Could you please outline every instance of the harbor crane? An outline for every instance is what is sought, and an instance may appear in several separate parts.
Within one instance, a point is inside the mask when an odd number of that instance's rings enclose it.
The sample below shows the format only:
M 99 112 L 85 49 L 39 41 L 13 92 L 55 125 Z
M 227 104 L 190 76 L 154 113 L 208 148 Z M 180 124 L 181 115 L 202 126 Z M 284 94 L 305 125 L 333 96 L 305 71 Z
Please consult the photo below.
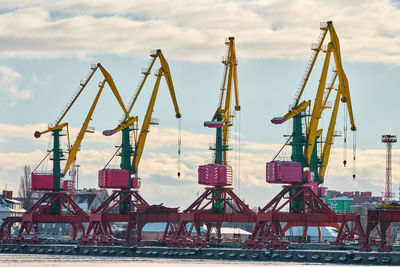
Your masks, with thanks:
M 266 181 L 270 183 L 285 184 L 282 191 L 276 196 L 264 207 L 259 209 L 257 220 L 251 239 L 245 244 L 249 248 L 260 248 L 264 246 L 278 248 L 287 247 L 286 233 L 292 226 L 303 226 L 303 234 L 306 239 L 308 227 L 335 226 L 339 231 L 335 244 L 343 243 L 346 238 L 353 241 L 356 237 L 363 241 L 364 234 L 360 222 L 359 215 L 352 214 L 344 215 L 338 215 L 327 206 L 321 198 L 326 197 L 325 192 L 326 188 L 322 186 L 328 164 L 333 138 L 339 135 L 334 132 L 340 101 L 346 105 L 352 131 L 356 130 L 350 96 L 348 81 L 343 69 L 339 41 L 338 37 L 331 21 L 321 23 L 320 29 L 322 31 L 317 43 L 312 45 L 313 52 L 289 112 L 282 117 L 277 117 L 270 120 L 275 124 L 280 124 L 290 119 L 293 121 L 293 131 L 286 143 L 292 146 L 291 161 L 279 161 L 275 160 L 277 156 L 270 162 L 266 162 Z M 310 100 L 302 100 L 302 96 L 320 51 L 325 54 L 323 65 L 313 105 Z M 331 108 L 328 101 L 329 97 L 336 93 L 336 95 L 325 140 L 323 142 L 323 130 L 318 127 L 324 110 Z M 335 66 L 331 81 L 327 84 L 327 79 L 331 56 L 333 55 Z M 323 46 L 324 41 L 327 36 L 331 37 L 328 44 Z M 334 88 L 336 79 L 339 85 Z M 322 144 L 319 150 L 317 144 Z M 288 212 L 284 212 L 287 208 Z
M 146 222 L 140 221 L 138 213 L 140 211 L 140 216 L 151 216 L 146 221 L 164 222 L 174 217 L 177 221 L 177 209 L 167 208 L 161 205 L 157 207 L 151 207 L 138 192 L 141 183 L 138 175 L 139 165 L 143 152 L 150 125 L 158 124 L 158 122 L 151 117 L 153 112 L 161 80 L 164 77 L 168 87 L 175 111 L 176 118 L 181 118 L 181 114 L 178 106 L 169 66 L 161 50 L 159 49 L 151 52 L 151 59 L 149 65 L 142 72 L 142 77 L 121 123 L 115 129 L 102 131 L 105 136 L 110 136 L 122 131 L 122 142 L 114 156 L 120 151 L 119 155 L 121 158 L 120 169 L 107 168 L 108 162 L 105 168 L 99 171 L 99 187 L 104 188 L 117 189 L 90 215 L 91 221 L 87 229 L 86 234 L 81 241 L 82 244 L 89 244 L 108 245 L 116 242 L 111 229 L 111 222 L 127 222 L 128 226 L 126 242 L 131 244 L 131 232 L 135 227 L 137 236 L 135 242 L 141 241 L 141 229 Z M 137 126 L 138 122 L 138 116 L 131 116 L 133 108 L 154 65 L 158 58 L 161 66 L 158 70 L 155 83 L 140 131 L 140 133 Z M 118 213 L 110 213 L 114 207 L 118 207 Z M 131 143 L 131 132 L 133 132 L 134 140 L 134 144 Z
M 51 133 L 53 138 L 53 150 L 52 148 L 31 174 L 31 190 L 44 190 L 45 192 L 41 198 L 27 211 L 23 215 L 20 222 L 21 224 L 16 241 L 22 243 L 28 242 L 35 243 L 42 243 L 41 239 L 37 237 L 38 223 L 71 223 L 72 231 L 71 237 L 76 240 L 78 233 L 83 235 L 85 231 L 82 222 L 89 222 L 89 217 L 73 200 L 68 192 L 71 189 L 66 182 L 61 185 L 61 181 L 73 164 L 82 141 L 87 132 L 91 133 L 95 130 L 89 127 L 92 116 L 105 85 L 107 83 L 124 112 L 127 113 L 115 84 L 107 70 L 99 63 L 92 66 L 85 80 L 82 80 L 78 89 L 53 125 L 49 125 L 47 129 L 35 132 L 34 136 L 38 138 L 47 133 Z M 99 89 L 92 104 L 73 145 L 71 146 L 68 122 L 63 122 L 64 118 L 83 91 L 95 73 L 99 68 L 105 79 L 99 83 Z M 64 152 L 60 146 L 60 137 L 64 135 L 63 130 L 66 129 L 68 155 L 64 169 L 61 169 L 61 161 L 64 160 Z M 37 172 L 38 167 L 52 154 L 53 168 L 51 173 Z M 11 227 L 14 219 L 10 219 L 7 223 L 7 219 L 0 228 L 2 231 Z M 25 237 L 29 237 L 28 241 Z
M 339 40 L 331 21 L 321 25 L 322 32 L 317 43 L 312 45 L 313 54 L 311 58 L 290 110 L 287 114 L 282 117 L 273 118 L 271 122 L 275 124 L 280 124 L 292 118 L 293 124 L 293 131 L 290 137 L 291 139 L 292 152 L 291 161 L 301 163 L 301 169 L 309 169 L 309 172 L 303 173 L 304 178 L 298 181 L 304 185 L 309 182 L 318 182 L 318 185 L 323 184 L 331 148 L 335 134 L 335 128 L 338 110 L 340 102 L 346 103 L 349 118 L 352 131 L 356 131 L 356 127 L 353 114 L 348 82 L 347 78 L 342 66 Z M 301 101 L 303 93 L 320 51 L 325 52 L 325 57 L 319 82 L 312 109 L 311 108 L 311 100 L 307 100 Z M 329 125 L 324 142 L 322 140 L 323 129 L 317 129 L 324 110 L 331 108 L 328 101 L 330 96 L 336 93 L 333 108 Z M 333 55 L 335 64 L 332 78 L 327 87 L 327 79 L 331 55 Z M 318 156 L 317 143 L 324 143 L 320 154 Z M 330 41 L 327 45 L 323 45 L 325 38 L 329 33 Z M 338 80 L 338 88 L 334 88 L 335 80 Z M 303 129 L 303 120 L 305 120 L 304 124 L 306 129 Z M 304 177 L 308 175 L 315 178 Z M 282 183 L 286 183 L 283 178 Z M 293 181 L 288 182 L 293 184 Z
M 215 146 L 211 146 L 209 149 L 215 151 L 212 163 L 199 166 L 198 171 L 198 183 L 207 186 L 204 193 L 191 204 L 188 208 L 183 211 L 179 225 L 171 230 L 166 229 L 164 239 L 169 241 L 169 246 L 181 246 L 205 247 L 210 240 L 211 229 L 215 229 L 220 241 L 221 239 L 221 227 L 223 222 L 251 222 L 255 220 L 255 213 L 233 192 L 232 183 L 232 168 L 229 164 L 228 160 L 229 140 L 229 129 L 233 125 L 232 120 L 233 117 L 231 104 L 233 92 L 235 97 L 235 104 L 234 109 L 240 112 L 237 75 L 237 64 L 235 44 L 235 37 L 228 37 L 225 42 L 227 49 L 227 55 L 223 58 L 222 62 L 224 66 L 223 80 L 218 107 L 211 120 L 203 123 L 205 127 L 216 129 L 216 141 Z M 203 224 L 207 226 L 207 232 L 205 237 L 202 236 L 200 228 Z

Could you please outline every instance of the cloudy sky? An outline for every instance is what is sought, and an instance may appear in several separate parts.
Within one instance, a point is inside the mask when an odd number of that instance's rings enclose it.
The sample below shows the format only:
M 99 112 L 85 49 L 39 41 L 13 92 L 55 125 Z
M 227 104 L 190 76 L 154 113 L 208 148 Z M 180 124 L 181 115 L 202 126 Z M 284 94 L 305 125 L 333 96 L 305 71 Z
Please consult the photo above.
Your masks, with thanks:
M 89 1 L 29 1 L 3 0 L 0 11 L 0 153 L 0 188 L 16 189 L 25 164 L 35 168 L 51 146 L 49 133 L 38 139 L 33 138 L 33 131 L 46 129 L 48 123 L 53 123 L 78 87 L 93 63 L 101 63 L 112 75 L 124 101 L 128 103 L 140 79 L 141 69 L 147 65 L 150 50 L 161 48 L 169 63 L 182 116 L 182 177 L 177 180 L 177 123 L 166 85 L 162 82 L 153 117 L 160 118 L 160 126 L 151 128 L 140 167 L 140 175 L 143 179 L 141 193 L 148 202 L 185 207 L 204 189 L 197 183 L 197 166 L 212 158 L 207 146 L 214 141 L 214 131 L 201 126 L 205 120 L 210 120 L 215 111 L 224 69 L 220 61 L 226 52 L 224 42 L 227 36 L 236 36 L 240 103 L 242 110 L 235 119 L 231 134 L 233 151 L 229 155 L 234 170 L 236 192 L 251 206 L 263 206 L 281 189 L 280 185 L 265 184 L 265 162 L 271 160 L 285 141 L 284 135 L 291 132 L 290 122 L 277 126 L 269 122 L 272 117 L 284 115 L 292 101 L 311 53 L 310 44 L 316 41 L 320 33 L 320 22 L 332 20 L 341 42 L 343 65 L 348 78 L 357 128 L 357 142 L 356 181 L 352 180 L 353 166 L 342 167 L 344 153 L 350 163 L 353 153 L 352 134 L 348 133 L 347 153 L 343 148 L 343 138 L 336 138 L 326 177 L 326 185 L 330 189 L 345 191 L 364 190 L 380 195 L 384 188 L 385 164 L 385 146 L 380 142 L 381 134 L 400 134 L 400 124 L 398 106 L 400 100 L 399 81 L 400 53 L 400 4 L 396 1 L 381 0 L 329 1 L 304 0 L 228 1 L 207 0 L 201 1 L 182 0 L 110 1 L 103 0 Z M 123 114 L 107 87 L 100 100 L 90 125 L 96 128 L 96 133 L 85 136 L 77 161 L 80 165 L 79 187 L 97 187 L 97 172 L 109 161 L 121 136 L 103 137 L 100 132 L 114 127 Z M 97 89 L 97 82 L 103 78 L 97 73 L 85 92 L 65 119 L 70 124 L 74 139 L 90 107 Z M 395 144 L 393 152 L 393 186 L 397 198 L 400 179 L 400 144 Z M 155 77 L 149 80 L 134 112 L 142 119 Z M 321 70 L 319 61 L 309 82 L 304 98 L 313 100 Z M 342 107 L 335 130 L 343 131 L 345 121 Z M 329 115 L 325 115 L 320 126 L 325 127 L 329 124 Z M 46 162 L 38 170 L 49 170 L 52 163 Z M 284 150 L 282 156 L 288 156 L 290 151 Z

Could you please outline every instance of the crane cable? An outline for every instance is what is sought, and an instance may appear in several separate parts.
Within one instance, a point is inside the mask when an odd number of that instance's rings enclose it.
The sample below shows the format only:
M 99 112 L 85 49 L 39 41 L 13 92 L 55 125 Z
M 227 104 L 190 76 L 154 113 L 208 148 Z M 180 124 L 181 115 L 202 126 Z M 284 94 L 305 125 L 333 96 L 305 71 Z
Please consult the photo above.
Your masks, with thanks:
M 240 143 L 241 135 L 240 137 L 241 129 L 241 119 L 240 112 L 236 112 L 238 113 L 238 122 L 239 120 L 238 127 L 238 167 L 237 171 L 238 173 L 238 194 L 240 198 L 240 176 L 241 156 L 241 150 Z
M 178 170 L 177 175 L 178 179 L 180 178 L 181 174 L 181 126 L 181 118 L 178 118 L 178 153 L 177 158 L 178 156 Z
M 235 128 L 234 135 L 235 143 L 234 141 L 235 160 L 235 165 L 234 186 L 238 187 L 239 185 L 239 122 L 238 113 L 235 109 L 233 119 L 234 117 L 234 122 Z
M 52 151 L 53 153 L 53 149 L 51 147 L 51 143 L 52 139 L 50 134 L 49 136 L 49 140 L 47 149 L 48 153 L 46 156 L 45 158 L 47 158 L 47 155 L 49 155 Z M 46 161 L 44 165 L 43 167 L 42 165 L 42 171 L 44 170 L 46 173 L 47 171 L 49 161 Z M 38 165 L 39 166 L 41 163 Z
M 346 105 L 342 105 L 344 106 L 344 137 L 343 154 L 343 163 L 344 167 L 346 167 L 347 161 L 347 110 L 345 106 Z
M 356 176 L 356 131 L 353 131 L 353 176 L 352 174 L 353 180 L 355 180 Z

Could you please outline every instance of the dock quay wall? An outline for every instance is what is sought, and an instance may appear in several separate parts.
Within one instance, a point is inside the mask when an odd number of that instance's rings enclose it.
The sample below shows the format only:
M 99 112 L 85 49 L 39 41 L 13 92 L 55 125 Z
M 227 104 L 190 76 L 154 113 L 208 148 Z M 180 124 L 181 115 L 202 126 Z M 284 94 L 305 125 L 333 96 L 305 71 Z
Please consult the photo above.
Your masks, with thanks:
M 267 262 L 273 261 L 280 262 L 303 262 L 326 263 L 352 264 L 361 265 L 400 265 L 400 253 L 394 252 L 369 252 L 349 251 L 327 250 L 303 250 L 299 249 L 277 250 L 250 250 L 231 248 L 183 248 L 151 247 L 97 246 L 61 245 L 54 244 L 48 245 L 14 244 L 0 244 L 0 253 L 21 254 L 43 254 L 76 255 L 105 256 L 114 257 L 138 257 L 143 258 L 147 257 L 154 258 L 197 259 L 224 260 L 262 261 Z

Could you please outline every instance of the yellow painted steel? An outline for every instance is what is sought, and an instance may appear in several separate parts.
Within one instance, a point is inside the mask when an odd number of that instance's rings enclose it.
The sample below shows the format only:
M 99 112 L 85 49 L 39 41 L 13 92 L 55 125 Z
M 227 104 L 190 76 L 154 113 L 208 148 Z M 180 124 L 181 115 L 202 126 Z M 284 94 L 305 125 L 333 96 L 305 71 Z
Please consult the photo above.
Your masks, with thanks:
M 377 208 L 382 209 L 400 209 L 400 205 L 383 204 L 377 204 Z
M 160 68 L 158 72 L 157 77 L 152 94 L 142 125 L 137 143 L 135 147 L 135 155 L 132 162 L 132 166 L 135 166 L 135 170 L 137 171 L 140 160 L 143 153 L 143 151 L 148 132 L 149 132 L 149 128 L 151 121 L 151 116 L 153 112 L 154 107 L 161 79 L 163 75 L 164 69 Z
M 93 68 L 92 66 L 92 71 L 91 73 L 84 83 L 85 84 L 81 84 L 81 88 L 80 89 L 72 101 L 67 107 L 66 109 L 60 117 L 56 123 L 56 125 L 57 125 L 61 122 L 64 117 L 68 112 L 72 106 L 75 102 L 78 97 L 79 97 L 81 93 L 86 87 L 89 82 L 93 76 L 97 69 L 99 64 L 98 64 Z
M 175 111 L 176 118 L 180 118 L 181 116 L 179 109 L 173 84 L 170 70 L 169 65 L 165 58 L 160 48 L 153 53 L 151 55 L 152 59 L 147 69 L 142 73 L 144 76 L 132 101 L 130 105 L 124 114 L 125 118 L 114 130 L 115 134 L 116 133 L 130 126 L 135 123 L 138 123 L 138 116 L 132 117 L 131 118 L 130 114 L 147 79 L 151 72 L 151 70 L 155 63 L 158 57 L 161 66 L 156 76 L 157 77 L 150 100 L 141 129 L 139 134 L 137 134 L 137 128 L 134 132 L 135 138 L 135 155 L 132 160 L 132 167 L 134 167 L 137 172 L 140 160 L 142 155 L 150 125 L 154 123 L 151 122 L 151 116 L 153 112 L 156 99 L 161 79 L 164 76 L 166 82 L 169 90 Z
M 91 68 L 91 72 L 87 78 L 84 83 L 81 84 L 81 87 L 78 92 L 57 121 L 55 126 L 49 126 L 45 131 L 39 132 L 42 134 L 56 130 L 61 130 L 65 127 L 67 127 L 68 147 L 68 158 L 64 170 L 64 176 L 68 171 L 72 163 L 75 159 L 81 143 L 84 137 L 85 133 L 93 133 L 93 130 L 88 129 L 88 125 L 91 119 L 93 113 L 97 104 L 99 98 L 106 82 L 110 87 L 124 114 L 128 114 L 124 104 L 119 93 L 111 76 L 105 68 L 99 63 Z M 86 118 L 85 119 L 83 124 L 73 145 L 71 146 L 70 140 L 70 136 L 69 132 L 68 123 L 60 123 L 63 119 L 70 109 L 87 85 L 97 70 L 100 69 L 104 77 L 99 90 Z
M 96 67 L 90 76 L 85 83 L 85 87 L 98 67 L 100 69 L 105 79 L 102 82 L 99 87 L 100 88 L 90 109 L 79 132 L 77 137 L 72 147 L 69 147 L 69 152 L 66 164 L 64 170 L 64 176 L 68 171 L 71 164 L 75 159 L 81 143 L 84 137 L 85 133 L 89 132 L 90 134 L 94 132 L 88 129 L 88 125 L 91 119 L 99 98 L 104 87 L 106 82 L 110 87 L 116 99 L 120 105 L 120 106 L 126 115 L 127 111 L 124 105 L 119 93 L 111 76 L 99 62 Z M 68 109 L 72 106 L 72 102 L 68 108 Z M 76 97 L 74 100 L 75 101 Z
M 339 102 L 345 102 L 347 107 L 352 132 L 356 130 L 352 108 L 348 82 L 347 78 L 343 69 L 341 58 L 339 39 L 331 21 L 328 21 L 321 27 L 322 33 L 318 44 L 312 48 L 315 52 L 307 68 L 304 79 L 295 98 L 295 103 L 292 109 L 284 116 L 287 120 L 304 111 L 310 105 L 310 101 L 304 101 L 300 103 L 301 98 L 308 80 L 320 50 L 325 53 L 325 58 L 313 107 L 310 118 L 306 120 L 306 139 L 307 145 L 305 149 L 304 154 L 308 164 L 310 164 L 312 153 L 317 137 L 323 134 L 318 130 L 318 125 L 324 109 L 328 109 L 327 101 L 333 89 L 337 93 L 336 98 L 331 116 L 329 126 L 320 158 L 322 165 L 319 170 L 320 179 L 323 181 L 328 163 L 332 143 L 335 136 L 334 131 L 337 117 Z M 326 87 L 326 80 L 331 54 L 333 54 L 334 61 L 336 66 L 335 75 L 329 87 Z M 329 32 L 330 41 L 327 46 L 326 50 L 324 51 L 322 44 L 328 32 Z M 339 82 L 338 90 L 334 89 L 333 84 L 337 78 Z M 324 96 L 325 89 L 328 90 Z
M 82 126 L 79 132 L 75 142 L 72 147 L 69 151 L 69 155 L 64 169 L 64 177 L 67 172 L 71 164 L 75 159 L 77 153 L 84 136 L 87 131 L 88 126 L 91 119 L 99 98 L 106 82 L 105 78 L 99 87 L 101 87 L 100 88 L 90 109 Z
M 328 66 L 324 64 L 323 70 L 321 76 L 320 83 L 314 105 L 313 114 L 311 118 L 310 125 L 307 130 L 308 137 L 307 140 L 309 144 L 306 150 L 307 161 L 310 163 L 312 151 L 315 140 L 313 133 L 318 122 L 324 108 L 326 108 L 326 102 L 333 88 L 334 81 L 338 78 L 339 84 L 335 101 L 323 149 L 320 157 L 322 165 L 319 170 L 319 176 L 321 181 L 323 182 L 329 160 L 330 153 L 333 142 L 334 132 L 340 100 L 346 102 L 351 125 L 351 130 L 356 131 L 349 90 L 348 81 L 342 66 L 339 39 L 331 22 L 327 22 L 327 27 L 325 28 L 329 31 L 330 37 L 330 42 L 327 49 L 325 61 L 330 53 L 332 53 L 334 58 L 336 69 L 334 79 L 328 88 L 328 92 L 322 105 L 319 105 L 323 92 L 320 91 L 321 85 L 321 81 L 325 83 L 326 79 L 326 74 Z
M 158 57 L 158 53 L 154 54 L 150 54 L 153 58 L 148 68 L 148 69 L 141 73 L 144 75 L 144 78 L 143 78 L 136 94 L 129 108 L 128 109 L 128 117 L 133 107 L 134 106 L 139 95 L 147 79 L 151 72 L 151 70 L 155 62 Z M 128 118 L 125 118 L 125 120 L 128 120 Z M 161 54 L 161 51 L 160 52 Z
M 306 86 L 311 73 L 316 61 L 318 57 L 319 52 L 321 51 L 322 45 L 327 34 L 328 29 L 326 28 L 322 28 L 323 32 L 322 36 L 318 44 L 316 45 L 318 46 L 312 49 L 316 52 L 315 53 L 311 61 L 311 63 L 305 74 L 305 77 L 300 89 L 300 90 L 296 98 L 296 102 L 294 103 L 294 107 L 295 106 L 299 103 L 303 93 Z
M 337 93 L 334 105 L 331 116 L 326 138 L 325 137 L 325 142 L 321 156 L 321 161 L 322 165 L 319 170 L 319 177 L 321 181 L 324 181 L 324 178 L 328 163 L 332 144 L 333 144 L 334 131 L 335 127 L 338 110 L 339 105 L 341 96 L 340 92 L 337 92 Z
M 177 118 L 180 118 L 181 116 L 177 102 L 173 84 L 170 71 L 169 66 L 161 50 L 156 50 L 156 53 L 150 55 L 153 57 L 153 58 L 148 68 L 142 73 L 144 76 L 139 86 L 136 94 L 132 102 L 128 108 L 126 113 L 124 113 L 125 117 L 122 123 L 114 129 L 115 133 L 120 131 L 128 127 L 137 121 L 137 117 L 131 117 L 130 114 L 146 81 L 157 58 L 159 58 L 161 67 L 163 69 L 162 74 L 165 78 L 171 97 L 173 103 Z
M 138 116 L 134 116 L 136 117 L 129 117 L 125 122 L 118 125 L 114 130 L 115 133 L 120 131 L 126 128 L 127 128 L 136 122 L 138 122 Z
M 173 103 L 176 115 L 176 118 L 180 118 L 181 116 L 178 106 L 175 93 L 171 75 L 170 71 L 169 66 L 162 53 L 161 50 L 157 50 L 157 56 L 158 54 L 160 60 L 161 66 L 163 70 L 162 74 L 164 75 Z
M 100 69 L 104 77 L 111 89 L 114 95 L 123 111 L 126 116 L 128 113 L 123 102 L 119 93 L 111 76 L 103 66 L 99 63 L 98 66 Z
M 62 130 L 65 126 L 67 129 L 67 135 L 68 147 L 69 150 L 70 146 L 70 137 L 69 132 L 68 123 L 64 123 L 54 126 L 49 126 L 48 129 L 44 130 L 45 131 L 40 132 L 40 135 L 57 130 Z
M 162 53 L 161 50 L 157 50 L 157 54 L 160 60 L 161 67 L 158 72 L 157 77 L 150 100 L 140 131 L 137 141 L 135 145 L 135 155 L 132 161 L 132 166 L 134 166 L 137 173 L 140 160 L 142 155 L 148 132 L 149 132 L 149 127 L 152 123 L 151 122 L 151 118 L 154 108 L 155 102 L 157 95 L 161 79 L 164 75 L 165 80 L 167 84 L 174 107 L 175 113 L 176 118 L 180 118 L 181 116 L 176 98 L 174 87 L 170 71 L 169 66 Z
M 356 130 L 356 126 L 354 120 L 349 89 L 348 81 L 342 66 L 339 39 L 337 35 L 333 26 L 332 22 L 328 22 L 328 27 L 330 34 L 331 41 L 333 44 L 333 53 L 339 81 L 339 91 L 341 91 L 342 96 L 341 100 L 346 103 L 350 120 L 351 126 L 351 130 L 354 131 Z
M 228 50 L 227 57 L 223 59 L 222 63 L 225 65 L 223 85 L 222 85 L 220 98 L 218 107 L 212 119 L 214 122 L 219 115 L 224 123 L 223 129 L 223 146 L 228 148 L 229 134 L 229 128 L 232 126 L 231 119 L 232 118 L 231 111 L 232 84 L 234 88 L 235 100 L 235 105 L 234 109 L 239 112 L 240 110 L 238 89 L 237 74 L 237 62 L 234 37 L 229 37 L 225 44 L 228 45 Z M 227 151 L 224 151 L 224 156 L 225 162 L 227 159 Z
M 219 106 L 215 114 L 212 119 L 212 121 L 216 121 L 217 114 L 221 115 L 224 121 L 230 121 L 231 116 L 230 112 L 231 102 L 232 86 L 232 82 L 233 82 L 235 93 L 235 110 L 238 111 L 240 110 L 238 90 L 237 75 L 237 63 L 235 47 L 234 37 L 229 37 L 229 41 L 225 44 L 229 45 L 228 50 L 228 54 L 227 58 L 222 61 L 225 65 L 224 78 L 223 85 L 221 89 L 222 91 L 220 97 Z
M 311 104 L 311 100 L 307 101 L 304 101 L 302 102 L 292 109 L 286 114 L 283 116 L 287 119 L 285 120 L 288 120 L 301 113 L 308 108 Z
M 316 138 L 316 133 L 319 121 L 321 117 L 322 111 L 321 106 L 322 108 L 322 104 L 326 83 L 327 73 L 329 68 L 330 56 L 332 49 L 332 45 L 333 44 L 329 43 L 325 58 L 317 92 L 315 99 L 309 126 L 308 127 L 306 133 L 306 139 L 308 142 L 308 146 L 306 147 L 305 154 L 308 164 L 310 164 L 313 149 L 315 144 Z

